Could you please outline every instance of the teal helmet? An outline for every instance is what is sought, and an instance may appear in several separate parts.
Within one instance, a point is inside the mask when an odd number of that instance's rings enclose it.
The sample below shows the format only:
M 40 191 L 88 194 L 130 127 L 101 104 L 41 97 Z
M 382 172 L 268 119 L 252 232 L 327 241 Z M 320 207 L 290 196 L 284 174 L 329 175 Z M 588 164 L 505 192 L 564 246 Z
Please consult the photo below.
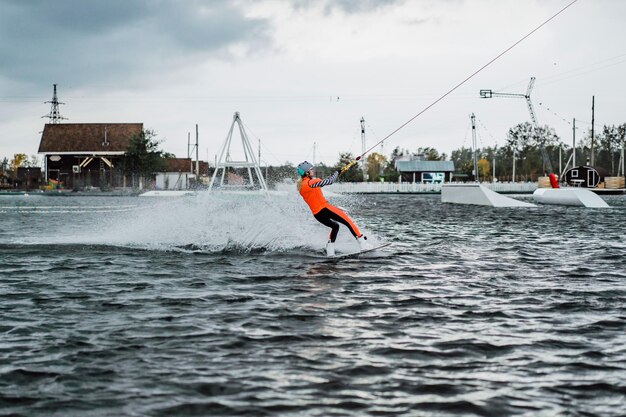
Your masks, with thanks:
M 300 176 L 304 176 L 306 172 L 313 168 L 313 165 L 310 163 L 306 161 L 304 161 L 297 166 L 297 171 Z

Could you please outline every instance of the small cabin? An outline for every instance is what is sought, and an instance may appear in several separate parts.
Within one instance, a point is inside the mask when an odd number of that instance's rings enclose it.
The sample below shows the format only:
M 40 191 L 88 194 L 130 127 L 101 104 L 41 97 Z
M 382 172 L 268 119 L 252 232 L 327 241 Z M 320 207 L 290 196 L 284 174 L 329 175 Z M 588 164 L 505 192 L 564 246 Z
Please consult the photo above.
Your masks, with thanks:
M 586 165 L 571 168 L 565 173 L 564 177 L 567 184 L 574 187 L 591 188 L 596 188 L 600 182 L 604 181 L 604 178 L 609 174 L 606 170 L 600 167 L 594 167 Z
M 442 183 L 451 181 L 455 170 L 453 161 L 441 161 L 437 160 L 433 161 L 425 160 L 397 160 L 395 164 L 398 171 L 403 181 L 407 182 L 430 183 Z

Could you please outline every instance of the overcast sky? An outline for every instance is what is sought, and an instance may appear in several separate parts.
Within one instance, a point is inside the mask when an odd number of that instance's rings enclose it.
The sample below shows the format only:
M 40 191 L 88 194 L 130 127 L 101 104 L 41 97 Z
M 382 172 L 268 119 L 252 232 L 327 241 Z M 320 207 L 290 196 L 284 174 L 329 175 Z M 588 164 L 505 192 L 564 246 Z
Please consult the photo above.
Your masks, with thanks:
M 200 159 L 213 161 L 225 138 L 236 110 L 240 112 L 255 150 L 260 139 L 262 159 L 271 165 L 313 159 L 313 142 L 317 142 L 316 160 L 335 164 L 341 151 L 361 154 L 360 117 L 365 117 L 368 148 L 384 137 L 565 6 L 572 0 L 294 0 L 290 1 L 164 0 L 0 0 L 0 157 L 36 153 L 51 98 L 53 84 L 57 83 L 62 114 L 71 123 L 141 122 L 158 133 L 164 150 L 185 158 L 189 131 L 194 138 L 196 122 L 199 126 Z M 479 89 L 524 94 L 531 76 L 537 77 L 532 96 L 540 125 L 549 124 L 565 142 L 571 143 L 573 118 L 577 118 L 580 137 L 590 128 L 592 95 L 596 99 L 596 126 L 626 123 L 626 23 L 626 0 L 581 0 L 386 141 L 383 152 L 388 155 L 396 145 L 410 150 L 430 146 L 444 152 L 471 145 L 470 112 L 478 118 L 479 146 L 503 145 L 508 128 L 530 119 L 524 99 L 479 98 Z

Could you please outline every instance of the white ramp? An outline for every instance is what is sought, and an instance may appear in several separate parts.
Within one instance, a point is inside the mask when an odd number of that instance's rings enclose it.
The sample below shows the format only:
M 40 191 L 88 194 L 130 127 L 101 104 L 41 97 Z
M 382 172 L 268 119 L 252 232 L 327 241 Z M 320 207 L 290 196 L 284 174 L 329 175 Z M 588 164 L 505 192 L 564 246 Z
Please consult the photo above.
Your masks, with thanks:
M 540 188 L 533 193 L 533 197 L 536 202 L 544 204 L 562 205 L 588 207 L 591 208 L 609 208 L 610 206 L 600 197 L 598 195 L 587 189 L 581 188 L 559 188 L 555 189 L 549 188 Z
M 536 207 L 534 204 L 520 201 L 512 198 L 501 195 L 480 184 L 446 184 L 441 187 L 441 199 L 442 203 L 478 205 L 497 207 Z
M 155 191 L 150 191 L 143 193 L 138 196 L 142 197 L 177 197 L 194 194 L 194 191 L 188 190 L 153 190 Z

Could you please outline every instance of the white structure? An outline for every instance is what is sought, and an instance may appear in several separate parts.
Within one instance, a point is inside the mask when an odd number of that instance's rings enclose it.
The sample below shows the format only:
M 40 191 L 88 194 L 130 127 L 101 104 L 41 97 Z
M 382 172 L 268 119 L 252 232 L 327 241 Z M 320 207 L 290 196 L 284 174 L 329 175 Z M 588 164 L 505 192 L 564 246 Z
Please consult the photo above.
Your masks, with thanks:
M 610 207 L 603 199 L 593 192 L 587 189 L 581 188 L 575 188 L 538 188 L 533 194 L 533 198 L 536 202 L 544 204 L 564 205 L 573 206 L 579 206 L 593 208 L 608 208 Z
M 143 193 L 138 196 L 143 197 L 178 197 L 186 195 L 192 195 L 196 192 L 189 190 L 154 190 Z
M 250 187 L 259 188 L 267 194 L 267 186 L 260 168 L 260 164 L 256 159 L 238 112 L 235 112 L 232 123 L 225 141 L 220 152 L 220 155 L 216 165 L 216 168 L 211 179 L 208 192 L 212 191 L 218 173 L 221 169 L 222 171 L 219 187 L 224 187 L 225 179 L 227 176 L 227 168 L 243 168 L 247 169 L 248 176 L 249 180 L 249 184 L 239 184 L 238 188 L 248 188 Z M 233 132 L 236 123 L 239 131 L 243 147 L 243 151 L 245 160 L 241 161 L 233 161 L 231 157 L 231 147 Z M 252 172 L 254 170 L 257 178 L 258 186 L 255 183 Z
M 195 175 L 189 172 L 164 172 L 156 174 L 156 190 L 185 190 L 189 189 L 190 181 L 191 179 L 195 178 Z
M 524 202 L 508 197 L 499 194 L 480 184 L 444 184 L 441 188 L 441 202 L 444 203 L 478 205 L 496 207 L 537 207 L 533 204 Z

